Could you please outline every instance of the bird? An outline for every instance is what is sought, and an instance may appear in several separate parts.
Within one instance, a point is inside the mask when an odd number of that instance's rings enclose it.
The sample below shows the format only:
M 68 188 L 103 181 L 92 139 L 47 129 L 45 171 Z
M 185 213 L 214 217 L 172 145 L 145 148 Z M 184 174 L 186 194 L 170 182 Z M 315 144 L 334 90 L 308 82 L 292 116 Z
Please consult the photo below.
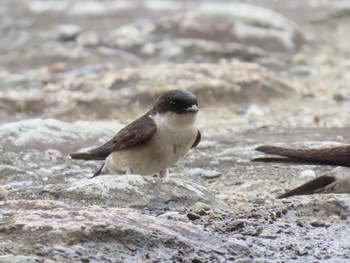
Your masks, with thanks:
M 337 146 L 320 148 L 290 148 L 266 145 L 264 145 L 256 148 L 255 150 L 273 155 L 279 155 L 279 157 L 263 157 L 252 159 L 253 162 L 274 162 L 290 164 L 321 165 L 337 166 L 328 173 L 310 181 L 277 197 L 279 199 L 285 198 L 296 195 L 324 194 L 329 193 L 350 193 L 350 145 Z
M 70 154 L 71 159 L 96 160 L 105 160 L 100 168 L 91 178 L 95 177 L 101 174 L 128 174 L 151 175 L 158 174 L 160 178 L 164 179 L 168 173 L 168 168 L 173 165 L 191 149 L 196 147 L 201 140 L 201 134 L 196 124 L 196 117 L 199 109 L 198 106 L 197 97 L 192 93 L 184 90 L 177 89 L 166 92 L 160 95 L 151 109 L 146 113 L 119 131 L 113 138 L 102 145 L 96 148 L 82 152 L 75 152 Z

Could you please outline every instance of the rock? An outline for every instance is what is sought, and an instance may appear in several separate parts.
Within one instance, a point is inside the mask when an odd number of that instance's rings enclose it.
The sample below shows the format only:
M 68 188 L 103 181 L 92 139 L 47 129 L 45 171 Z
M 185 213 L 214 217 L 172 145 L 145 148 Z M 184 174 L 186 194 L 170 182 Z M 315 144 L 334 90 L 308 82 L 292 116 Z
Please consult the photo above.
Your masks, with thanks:
M 3 263 L 24 263 L 22 262 L 29 263 L 35 263 L 39 261 L 39 258 L 37 257 L 31 256 L 19 255 L 15 255 L 7 254 L 5 255 L 1 255 L 0 258 L 0 262 Z M 53 262 L 52 260 L 51 262 Z
M 96 46 L 98 45 L 100 41 L 99 37 L 95 32 L 91 31 L 87 31 L 78 35 L 76 40 L 78 44 L 84 46 L 88 46 L 93 47 L 91 46 Z
M 29 3 L 29 9 L 31 12 L 38 13 L 53 12 L 64 11 L 67 7 L 68 9 L 69 4 L 68 2 L 62 1 L 46 2 L 48 1 L 33 1 Z
M 79 121 L 73 124 L 53 119 L 33 119 L 20 122 L 9 123 L 0 127 L 0 141 L 5 150 L 25 151 L 34 150 L 51 150 L 49 151 L 57 150 L 61 151 L 65 155 L 82 147 L 92 146 L 104 143 L 108 139 L 109 139 L 119 130 L 124 126 L 118 123 L 92 123 L 83 121 Z M 50 152 L 46 152 L 51 156 Z
M 205 178 L 217 178 L 221 176 L 222 174 L 222 173 L 217 171 L 204 169 L 200 168 L 194 168 L 190 169 L 187 169 L 186 172 L 187 173 L 192 176 L 201 176 Z
M 201 218 L 201 216 L 195 213 L 191 212 L 190 211 L 187 215 L 188 219 L 192 221 L 194 221 Z
M 250 104 L 245 113 L 248 116 L 264 116 L 264 113 L 262 109 L 258 106 L 254 104 L 251 105 Z
M 0 200 L 6 199 L 9 194 L 9 191 L 4 187 L 0 185 Z
M 58 26 L 59 34 L 59 38 L 64 41 L 67 41 L 74 40 L 76 37 L 82 30 L 80 26 L 72 24 L 62 24 Z
M 300 172 L 299 177 L 302 178 L 307 178 L 314 179 L 316 176 L 316 174 L 314 170 L 304 170 Z
M 222 42 L 234 42 L 257 47 L 273 52 L 280 51 L 295 52 L 303 45 L 303 37 L 301 31 L 294 22 L 271 10 L 262 7 L 241 3 L 205 3 L 200 5 L 196 8 L 188 12 L 182 20 L 180 25 L 178 35 L 182 37 L 202 38 Z
M 214 64 L 197 64 L 193 65 L 179 64 L 164 64 L 134 68 L 129 68 L 104 72 L 73 77 L 69 74 L 69 79 L 60 82 L 47 84 L 40 92 L 33 92 L 27 89 L 19 89 L 11 93 L 5 89 L 0 91 L 0 104 L 7 108 L 6 114 L 16 115 L 19 111 L 24 112 L 26 116 L 48 116 L 72 120 L 81 119 L 106 119 L 117 118 L 123 120 L 142 114 L 152 106 L 155 100 L 161 93 L 171 89 L 184 89 L 195 93 L 198 97 L 201 107 L 211 106 L 220 107 L 235 106 L 250 103 L 265 103 L 278 97 L 291 98 L 294 93 L 291 87 L 272 72 L 256 64 L 238 63 L 218 65 Z M 21 105 L 20 109 L 14 105 Z
M 150 59 L 156 57 L 163 59 L 174 61 L 183 61 L 200 63 L 201 62 L 221 62 L 225 63 L 225 62 L 238 59 L 244 61 L 260 61 L 262 58 L 270 56 L 267 53 L 260 49 L 255 47 L 245 46 L 238 43 L 221 43 L 213 41 L 200 39 L 174 39 L 170 41 L 166 40 L 154 43 L 148 43 L 143 45 L 139 52 L 142 56 Z M 124 42 L 119 45 L 130 47 L 136 45 L 133 41 L 144 43 L 145 41 L 142 37 L 136 38 L 135 40 L 129 39 L 124 39 Z M 285 66 L 284 62 L 281 63 Z
M 216 205 L 220 207 L 218 200 L 203 187 L 195 183 L 174 178 L 165 180 L 160 180 L 156 178 L 137 175 L 104 175 L 89 179 L 78 180 L 73 183 L 67 188 L 55 193 L 55 196 L 61 196 L 66 198 L 75 199 L 98 200 L 110 206 L 122 206 L 142 208 L 145 207 L 152 210 L 167 207 L 172 210 L 194 204 L 198 201 Z
M 207 204 L 200 202 L 196 202 L 193 207 L 192 210 L 195 213 L 199 215 L 204 215 L 209 211 L 211 210 L 211 206 Z
M 7 218 L 5 222 L 2 218 L 1 227 L 2 235 L 8 239 L 15 238 L 15 244 L 3 244 L 1 251 L 7 250 L 14 254 L 18 254 L 24 244 L 28 247 L 26 258 L 20 256 L 6 255 L 1 256 L 10 260 L 4 262 L 15 262 L 16 257 L 23 259 L 31 258 L 31 254 L 46 255 L 46 253 L 54 253 L 56 261 L 62 262 L 68 258 L 82 258 L 88 256 L 99 262 L 112 260 L 117 257 L 129 262 L 144 258 L 159 258 L 165 261 L 175 261 L 180 255 L 183 261 L 188 262 L 194 257 L 199 257 L 203 260 L 210 260 L 223 261 L 222 253 L 234 250 L 235 254 L 244 257 L 256 254 L 254 250 L 242 242 L 238 243 L 228 238 L 220 239 L 208 232 L 202 230 L 202 227 L 187 223 L 164 219 L 123 208 L 104 208 L 97 206 L 76 207 L 57 201 L 27 201 L 23 200 L 0 203 L 0 207 L 7 210 Z

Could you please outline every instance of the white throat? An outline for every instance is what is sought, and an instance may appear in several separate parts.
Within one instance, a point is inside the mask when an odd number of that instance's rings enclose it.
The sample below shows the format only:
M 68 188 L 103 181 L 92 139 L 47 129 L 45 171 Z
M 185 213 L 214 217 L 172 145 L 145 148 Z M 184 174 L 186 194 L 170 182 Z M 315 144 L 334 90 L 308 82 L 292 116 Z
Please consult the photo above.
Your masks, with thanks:
M 183 129 L 187 127 L 185 126 L 191 127 L 195 125 L 196 119 L 196 113 L 177 114 L 175 113 L 168 112 L 164 114 L 155 114 L 154 118 L 159 127 L 160 126 L 166 126 L 173 129 Z

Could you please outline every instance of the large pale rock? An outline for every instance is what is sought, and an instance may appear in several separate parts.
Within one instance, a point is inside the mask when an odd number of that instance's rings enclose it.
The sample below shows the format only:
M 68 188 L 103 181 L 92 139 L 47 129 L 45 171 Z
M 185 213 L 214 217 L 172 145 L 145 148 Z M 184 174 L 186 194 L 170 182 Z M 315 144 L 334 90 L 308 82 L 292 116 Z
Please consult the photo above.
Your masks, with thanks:
M 278 52 L 284 51 L 293 52 L 297 51 L 303 43 L 303 37 L 300 30 L 296 24 L 283 16 L 271 10 L 262 7 L 241 3 L 219 3 L 205 3 L 188 12 L 182 20 L 180 24 L 178 34 L 182 37 L 201 38 L 221 42 L 235 42 L 250 46 L 259 47 L 267 51 Z
M 43 151 L 51 149 L 59 150 L 66 154 L 76 149 L 84 146 L 101 144 L 111 137 L 125 125 L 113 122 L 99 122 L 93 123 L 85 121 L 78 121 L 74 123 L 69 123 L 53 119 L 43 119 L 37 118 L 24 121 L 8 123 L 0 127 L 0 139 L 1 147 L 7 150 L 25 151 L 34 150 L 38 150 Z
M 1 211 L 6 211 L 0 219 L 2 235 L 8 239 L 14 240 L 0 248 L 0 253 L 11 251 L 14 255 L 23 253 L 23 247 L 25 247 L 26 255 L 38 255 L 42 260 L 46 256 L 59 262 L 88 258 L 100 262 L 114 260 L 118 258 L 126 262 L 163 260 L 178 261 L 190 261 L 198 256 L 202 260 L 225 261 L 233 251 L 234 255 L 245 256 L 254 255 L 255 251 L 247 246 L 244 241 L 238 241 L 228 238 L 219 238 L 214 234 L 204 231 L 202 226 L 197 226 L 191 223 L 180 222 L 149 215 L 123 208 L 104 208 L 97 206 L 77 207 L 57 201 L 34 201 L 18 200 L 20 201 L 0 202 Z M 15 258 L 8 254 L 6 258 Z
M 104 175 L 89 179 L 77 180 L 67 188 L 55 193 L 56 195 L 71 198 L 77 200 L 85 199 L 89 200 L 93 200 L 105 203 L 111 206 L 146 207 L 152 210 L 165 208 L 172 209 L 181 207 L 184 208 L 193 205 L 197 202 L 202 202 L 223 208 L 224 206 L 219 204 L 218 200 L 205 188 L 193 182 L 178 178 L 171 178 L 164 180 L 160 180 L 157 178 L 147 177 L 139 175 Z
M 0 91 L 0 107 L 9 105 L 7 113 L 14 115 L 20 112 L 30 116 L 34 115 L 56 117 L 72 120 L 81 119 L 118 118 L 124 120 L 143 113 L 151 107 L 155 100 L 161 93 L 171 89 L 184 89 L 193 92 L 198 96 L 201 107 L 212 106 L 217 107 L 238 106 L 246 103 L 257 102 L 266 102 L 277 97 L 289 98 L 294 93 L 289 85 L 269 70 L 253 63 L 234 63 L 232 64 L 198 64 L 194 65 L 184 64 L 163 64 L 138 68 L 130 68 L 115 70 L 78 77 L 72 77 L 57 83 L 49 83 L 39 90 L 17 89 Z

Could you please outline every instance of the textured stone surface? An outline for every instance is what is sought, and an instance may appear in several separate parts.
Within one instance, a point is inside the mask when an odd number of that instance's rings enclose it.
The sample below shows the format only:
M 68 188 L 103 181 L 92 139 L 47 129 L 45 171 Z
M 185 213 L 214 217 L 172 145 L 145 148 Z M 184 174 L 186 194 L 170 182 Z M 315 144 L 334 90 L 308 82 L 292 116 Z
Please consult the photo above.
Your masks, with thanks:
M 328 172 L 331 167 L 251 164 L 250 159 L 260 155 L 253 150 L 257 145 L 270 144 L 301 146 L 327 146 L 331 143 L 349 143 L 350 110 L 349 35 L 348 3 L 344 1 L 247 0 L 238 4 L 231 1 L 141 1 L 74 1 L 0 0 L 0 124 L 0 156 L 0 262 L 115 262 L 116 258 L 124 262 L 333 262 L 349 262 L 349 195 L 321 195 L 275 200 L 275 196 L 310 179 Z M 200 100 L 199 126 L 204 140 L 172 168 L 169 178 L 163 181 L 151 177 L 129 176 L 105 176 L 89 179 L 102 162 L 72 160 L 66 156 L 71 151 L 105 142 L 119 129 L 149 108 L 159 92 L 174 88 L 183 88 L 196 92 Z
M 8 109 L 7 114 L 14 115 L 24 113 L 31 115 L 54 116 L 68 119 L 87 118 L 92 119 L 117 117 L 122 120 L 125 115 L 142 113 L 151 107 L 155 100 L 162 92 L 172 89 L 180 88 L 194 92 L 198 97 L 201 106 L 211 106 L 215 107 L 228 104 L 237 105 L 253 102 L 265 102 L 277 97 L 287 97 L 292 96 L 293 92 L 290 86 L 270 71 L 256 64 L 241 63 L 225 64 L 219 66 L 214 64 L 200 64 L 194 65 L 170 64 L 125 69 L 86 76 L 67 79 L 57 83 L 51 83 L 34 90 L 19 88 L 15 90 L 3 89 L 0 93 L 0 104 Z

